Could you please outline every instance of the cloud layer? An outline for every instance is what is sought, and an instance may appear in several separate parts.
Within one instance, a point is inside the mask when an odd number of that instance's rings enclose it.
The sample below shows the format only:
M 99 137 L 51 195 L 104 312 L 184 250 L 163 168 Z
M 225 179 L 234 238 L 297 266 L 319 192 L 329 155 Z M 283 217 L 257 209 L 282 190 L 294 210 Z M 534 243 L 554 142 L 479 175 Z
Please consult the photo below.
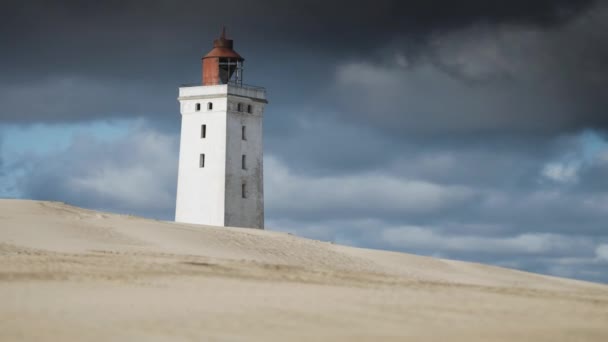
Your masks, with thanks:
M 89 136 L 76 135 L 67 149 L 41 156 L 33 155 L 24 156 L 20 164 L 24 170 L 22 176 L 18 178 L 17 183 L 24 197 L 46 200 L 58 200 L 94 208 L 126 213 L 137 213 L 144 216 L 170 218 L 174 210 L 175 200 L 177 160 L 176 153 L 177 145 L 175 137 L 166 135 L 136 125 L 126 136 L 110 142 L 100 141 Z
M 603 111 L 608 103 L 601 90 L 608 86 L 608 65 L 605 58 L 608 54 L 608 7 L 600 7 L 595 11 L 586 13 L 557 29 L 533 28 L 509 25 L 476 25 L 463 29 L 433 36 L 426 47 L 417 51 L 415 55 L 406 47 L 393 46 L 376 59 L 352 61 L 339 66 L 336 75 L 336 92 L 350 110 L 342 113 L 385 130 L 393 130 L 394 134 L 443 136 L 447 134 L 453 139 L 464 135 L 503 136 L 519 136 L 558 135 L 592 127 L 608 129 L 608 119 Z

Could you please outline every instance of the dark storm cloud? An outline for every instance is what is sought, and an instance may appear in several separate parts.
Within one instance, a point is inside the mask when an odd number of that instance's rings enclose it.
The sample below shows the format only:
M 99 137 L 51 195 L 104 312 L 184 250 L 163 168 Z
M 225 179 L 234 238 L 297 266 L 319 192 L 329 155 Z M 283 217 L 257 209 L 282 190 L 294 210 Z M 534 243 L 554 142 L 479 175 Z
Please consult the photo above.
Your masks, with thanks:
M 34 122 L 55 123 L 67 121 L 79 121 L 107 119 L 138 116 L 156 116 L 159 120 L 168 119 L 175 121 L 175 115 L 170 115 L 175 109 L 176 103 L 173 88 L 152 84 L 147 84 L 135 81 L 123 82 L 98 79 L 89 79 L 67 75 L 45 79 L 41 79 L 33 83 L 17 83 L 10 85 L 0 85 L 0 102 L 3 106 L 2 117 L 3 122 L 16 122 L 21 123 Z
M 176 33 L 184 34 L 192 30 L 191 35 L 200 36 L 200 32 L 206 32 L 201 38 L 208 38 L 218 32 L 207 32 L 214 26 L 217 30 L 222 23 L 252 33 L 256 42 L 261 40 L 280 41 L 284 43 L 307 44 L 306 48 L 315 49 L 314 43 L 350 49 L 364 48 L 381 43 L 395 34 L 411 33 L 421 35 L 440 30 L 451 30 L 481 22 L 493 24 L 507 23 L 548 26 L 557 25 L 589 7 L 595 1 L 583 0 L 538 0 L 533 2 L 518 0 L 491 3 L 479 0 L 448 1 L 444 0 L 406 1 L 389 0 L 371 1 L 352 0 L 346 1 L 312 1 L 290 2 L 276 0 L 272 1 L 158 1 L 63 1 L 59 2 L 31 1 L 25 2 L 13 1 L 5 4 L 3 10 L 7 14 L 2 26 L 6 29 L 30 39 L 38 37 L 43 29 L 51 33 L 63 33 L 72 37 L 105 31 L 105 38 L 119 38 L 121 32 L 124 38 L 169 37 Z M 101 49 L 111 41 L 95 41 L 96 36 L 91 36 L 91 45 L 97 45 Z M 113 43 L 121 44 L 120 39 Z
M 417 57 L 409 56 L 406 48 L 392 45 L 384 56 L 353 59 L 338 67 L 336 91 L 348 111 L 343 111 L 349 118 L 373 125 L 384 131 L 408 136 L 421 135 L 449 139 L 492 139 L 498 136 L 555 136 L 587 128 L 608 129 L 608 116 L 604 115 L 608 100 L 604 94 L 608 81 L 608 6 L 600 6 L 593 11 L 587 12 L 556 29 L 527 28 L 509 25 L 480 25 L 435 36 Z
M 106 116 L 150 116 L 167 123 L 166 113 L 175 109 L 175 87 L 181 83 L 198 82 L 199 57 L 206 51 L 222 24 L 229 25 L 229 34 L 236 37 L 237 50 L 246 51 L 248 79 L 268 86 L 278 106 L 305 100 L 293 94 L 296 88 L 318 96 L 318 85 L 330 83 L 337 64 L 352 56 L 374 57 L 374 52 L 384 49 L 392 42 L 407 41 L 409 54 L 417 54 L 425 49 L 432 34 L 451 31 L 479 23 L 494 25 L 506 23 L 552 29 L 575 17 L 591 5 L 592 1 L 516 1 L 493 3 L 482 1 L 389 1 L 319 1 L 297 2 L 273 1 L 118 1 L 10 2 L 3 5 L 4 15 L 0 40 L 6 48 L 0 56 L 2 79 L 0 83 L 3 103 L 7 103 L 0 115 L 4 120 L 27 123 L 33 121 L 74 121 L 96 119 Z M 61 89 L 66 80 L 75 80 L 75 89 Z M 37 99 L 40 107 L 49 104 L 49 111 L 31 105 L 30 98 Z M 100 96 L 91 99 L 91 94 L 100 90 Z M 24 88 L 32 91 L 26 95 L 19 91 Z M 64 103 L 66 107 L 56 106 L 57 102 Z

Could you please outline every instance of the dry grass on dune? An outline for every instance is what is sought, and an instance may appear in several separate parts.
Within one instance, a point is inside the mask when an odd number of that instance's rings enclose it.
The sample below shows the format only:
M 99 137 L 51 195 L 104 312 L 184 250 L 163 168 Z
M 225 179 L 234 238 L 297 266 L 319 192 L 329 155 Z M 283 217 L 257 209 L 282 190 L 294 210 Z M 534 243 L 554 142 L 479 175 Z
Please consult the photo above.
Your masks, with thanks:
M 390 252 L 345 247 L 276 232 L 179 224 L 85 210 L 54 202 L 0 200 L 0 340 L 95 340 L 211 340 L 230 341 L 339 340 L 526 341 L 608 341 L 608 286 L 540 275 L 483 265 Z

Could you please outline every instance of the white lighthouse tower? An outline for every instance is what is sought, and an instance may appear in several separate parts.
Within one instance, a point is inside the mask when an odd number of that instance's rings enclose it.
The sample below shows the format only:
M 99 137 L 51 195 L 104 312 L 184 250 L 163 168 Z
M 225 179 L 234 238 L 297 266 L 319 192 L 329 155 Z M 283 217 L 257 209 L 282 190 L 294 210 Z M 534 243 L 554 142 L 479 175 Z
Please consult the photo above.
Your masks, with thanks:
M 250 227 L 264 229 L 263 178 L 263 154 L 262 123 L 264 107 L 267 102 L 264 88 L 243 85 L 243 58 L 233 50 L 233 40 L 227 39 L 224 30 L 221 37 L 213 41 L 213 49 L 202 58 L 202 83 L 198 85 L 179 87 L 179 96 L 180 108 L 182 119 L 175 221 L 180 222 L 221 226 Z

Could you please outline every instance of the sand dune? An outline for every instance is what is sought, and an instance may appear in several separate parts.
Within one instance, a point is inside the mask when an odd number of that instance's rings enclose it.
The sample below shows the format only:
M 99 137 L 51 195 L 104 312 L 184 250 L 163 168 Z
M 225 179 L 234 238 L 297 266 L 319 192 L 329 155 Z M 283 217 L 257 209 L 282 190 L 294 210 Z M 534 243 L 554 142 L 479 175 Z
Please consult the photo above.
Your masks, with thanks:
M 352 248 L 276 232 L 179 224 L 86 210 L 54 202 L 0 200 L 0 340 L 95 341 L 139 340 L 152 341 L 302 341 L 319 340 L 342 341 L 608 341 L 608 286 L 534 274 L 484 265 L 424 257 L 399 253 Z

